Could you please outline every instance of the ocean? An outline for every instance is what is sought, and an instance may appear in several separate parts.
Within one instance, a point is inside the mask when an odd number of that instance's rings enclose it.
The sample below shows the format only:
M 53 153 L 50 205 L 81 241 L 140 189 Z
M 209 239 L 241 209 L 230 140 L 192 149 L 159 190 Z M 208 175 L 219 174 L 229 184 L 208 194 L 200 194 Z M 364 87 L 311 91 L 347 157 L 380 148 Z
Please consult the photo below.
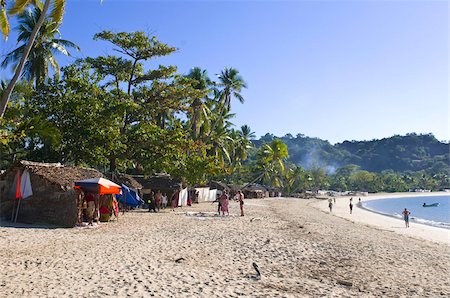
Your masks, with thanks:
M 401 219 L 402 217 L 401 213 L 406 207 L 411 213 L 410 218 L 410 222 L 420 223 L 442 228 L 450 229 L 450 195 L 444 195 L 440 196 L 429 196 L 407 197 L 362 201 L 362 207 L 381 214 L 395 217 Z M 439 206 L 435 207 L 422 207 L 423 203 L 430 204 L 439 203 Z

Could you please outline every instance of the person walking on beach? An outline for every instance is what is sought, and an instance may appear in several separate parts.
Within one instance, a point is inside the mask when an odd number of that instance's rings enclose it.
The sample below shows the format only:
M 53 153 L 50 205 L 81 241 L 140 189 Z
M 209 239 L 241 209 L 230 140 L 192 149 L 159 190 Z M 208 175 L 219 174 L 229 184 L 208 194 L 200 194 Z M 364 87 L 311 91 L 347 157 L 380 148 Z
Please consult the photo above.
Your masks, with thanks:
M 353 205 L 352 198 L 350 198 L 349 209 L 350 207 L 350 214 L 352 214 Z
M 408 209 L 406 207 L 402 213 L 405 223 L 406 228 L 409 228 L 409 219 L 410 211 L 406 210 Z
M 330 214 L 332 211 L 333 203 L 331 199 L 329 201 L 329 205 L 328 205 L 330 210 Z

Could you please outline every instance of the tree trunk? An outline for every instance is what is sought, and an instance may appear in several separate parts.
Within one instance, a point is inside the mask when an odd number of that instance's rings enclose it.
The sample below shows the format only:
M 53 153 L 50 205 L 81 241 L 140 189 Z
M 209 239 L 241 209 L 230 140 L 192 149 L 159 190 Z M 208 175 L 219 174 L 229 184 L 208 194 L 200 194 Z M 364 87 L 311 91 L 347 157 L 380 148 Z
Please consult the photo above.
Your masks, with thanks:
M 116 171 L 117 167 L 117 162 L 116 164 L 117 158 L 115 155 L 112 155 L 109 157 L 110 167 L 109 171 L 112 173 L 114 173 Z
M 31 49 L 34 43 L 36 36 L 40 29 L 45 19 L 51 0 L 46 0 L 39 19 L 32 31 L 30 38 L 27 44 L 22 57 L 18 66 L 12 79 L 9 83 L 1 99 L 0 104 L 0 118 L 2 118 L 6 110 L 7 105 L 11 95 L 16 83 L 20 76 Z

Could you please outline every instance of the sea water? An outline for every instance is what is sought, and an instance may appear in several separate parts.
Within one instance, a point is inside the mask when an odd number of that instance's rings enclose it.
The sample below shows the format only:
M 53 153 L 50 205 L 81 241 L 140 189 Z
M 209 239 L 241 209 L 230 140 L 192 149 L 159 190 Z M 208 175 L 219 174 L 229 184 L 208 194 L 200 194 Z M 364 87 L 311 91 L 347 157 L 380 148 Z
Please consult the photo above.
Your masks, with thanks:
M 411 212 L 410 221 L 438 227 L 450 229 L 450 195 L 444 195 L 440 196 L 427 196 L 407 197 L 362 201 L 362 207 L 375 212 L 399 218 L 402 218 L 402 213 L 405 207 Z M 436 207 L 422 207 L 423 203 L 429 204 L 438 203 L 440 204 Z

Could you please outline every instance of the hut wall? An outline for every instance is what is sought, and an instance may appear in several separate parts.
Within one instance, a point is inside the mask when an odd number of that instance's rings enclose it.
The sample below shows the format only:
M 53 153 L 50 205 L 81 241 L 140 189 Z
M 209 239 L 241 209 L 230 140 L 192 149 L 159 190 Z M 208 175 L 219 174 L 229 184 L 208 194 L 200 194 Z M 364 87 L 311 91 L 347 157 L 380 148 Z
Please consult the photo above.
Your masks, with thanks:
M 33 196 L 21 200 L 17 222 L 36 224 L 49 224 L 58 226 L 71 227 L 75 226 L 77 218 L 76 194 L 74 190 L 65 191 L 58 185 L 53 184 L 42 178 L 31 173 L 30 178 L 33 192 Z M 6 187 L 1 194 L 2 199 L 0 208 L 1 212 L 1 217 L 9 220 L 12 214 L 12 210 L 15 199 L 11 194 L 11 190 L 14 178 L 14 172 L 6 178 Z

